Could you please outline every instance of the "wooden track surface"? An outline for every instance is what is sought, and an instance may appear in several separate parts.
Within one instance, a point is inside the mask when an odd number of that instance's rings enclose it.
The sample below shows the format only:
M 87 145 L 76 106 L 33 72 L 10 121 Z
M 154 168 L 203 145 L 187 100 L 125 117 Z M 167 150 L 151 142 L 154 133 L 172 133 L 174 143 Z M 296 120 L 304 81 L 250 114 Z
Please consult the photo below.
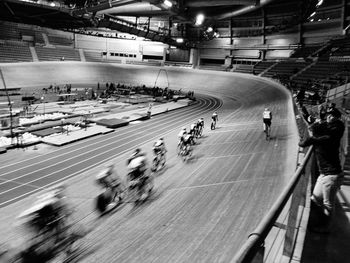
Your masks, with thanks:
M 43 147 L 34 156 L 25 154 L 15 162 L 8 161 L 0 167 L 0 200 L 3 206 L 0 210 L 0 233 L 2 242 L 19 243 L 18 234 L 22 231 L 15 223 L 14 217 L 31 204 L 35 197 L 23 198 L 50 184 L 68 178 L 68 195 L 77 211 L 75 218 L 93 231 L 85 239 L 85 245 L 88 249 L 80 256 L 83 262 L 229 262 L 242 244 L 267 211 L 295 170 L 297 150 L 297 133 L 289 93 L 274 83 L 251 75 L 172 68 L 166 68 L 171 89 L 194 90 L 199 102 L 190 107 L 154 117 L 149 121 L 120 128 L 116 132 L 77 143 L 54 150 Z M 158 137 L 164 137 L 168 149 L 167 166 L 155 177 L 155 192 L 145 204 L 136 207 L 129 203 L 122 204 L 112 213 L 101 218 L 93 210 L 94 199 L 100 191 L 94 183 L 94 175 L 107 163 L 115 163 L 121 176 L 126 174 L 125 160 L 135 147 L 142 147 L 151 159 L 151 145 Z M 10 65 L 2 68 L 9 87 L 24 86 L 28 83 L 46 85 L 49 78 L 52 83 L 72 83 L 74 88 L 74 83 L 92 83 L 121 80 L 126 83 L 144 83 L 153 85 L 159 71 L 158 67 L 127 66 L 93 63 L 25 63 L 21 65 Z M 185 164 L 176 154 L 177 134 L 182 126 L 187 126 L 200 117 L 204 117 L 206 124 L 204 135 L 194 147 L 193 157 Z M 262 111 L 267 106 L 273 111 L 272 140 L 266 142 L 262 128 Z M 210 116 L 215 109 L 219 115 L 218 128 L 212 132 L 209 128 Z M 21 71 L 21 78 L 16 77 Z

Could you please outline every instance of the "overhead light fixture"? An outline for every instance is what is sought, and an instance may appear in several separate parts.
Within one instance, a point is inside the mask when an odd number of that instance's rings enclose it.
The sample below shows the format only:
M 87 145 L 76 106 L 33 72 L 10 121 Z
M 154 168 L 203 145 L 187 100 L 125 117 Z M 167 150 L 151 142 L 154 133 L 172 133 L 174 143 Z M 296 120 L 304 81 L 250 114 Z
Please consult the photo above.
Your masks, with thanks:
M 178 43 L 183 43 L 184 41 L 184 39 L 182 38 L 177 38 L 176 41 Z
M 202 14 L 198 14 L 196 17 L 195 25 L 197 26 L 202 25 L 203 21 L 204 23 L 205 16 Z
M 316 3 L 316 7 L 318 7 L 322 5 L 323 4 L 323 0 L 319 0 L 317 4 Z
M 173 4 L 172 2 L 168 0 L 164 0 L 164 2 L 163 2 L 166 6 L 170 8 L 171 6 L 172 8 Z

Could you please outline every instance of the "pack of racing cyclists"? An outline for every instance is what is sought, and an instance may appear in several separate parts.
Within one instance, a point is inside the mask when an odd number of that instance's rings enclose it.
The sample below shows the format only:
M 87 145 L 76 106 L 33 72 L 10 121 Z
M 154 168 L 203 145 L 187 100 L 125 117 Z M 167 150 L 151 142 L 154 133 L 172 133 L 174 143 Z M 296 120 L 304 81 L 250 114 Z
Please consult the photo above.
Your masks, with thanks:
M 154 142 L 152 149 L 154 159 L 150 166 L 145 153 L 139 148 L 135 149 L 127 160 L 127 183 L 126 185 L 117 173 L 115 164 L 110 164 L 103 169 L 95 176 L 95 181 L 103 190 L 95 200 L 97 210 L 102 214 L 109 211 L 113 208 L 118 206 L 118 203 L 125 202 L 125 198 L 133 189 L 136 193 L 136 197 L 135 202 L 146 200 L 152 191 L 153 187 L 153 174 L 164 166 L 166 162 L 166 156 L 167 150 L 165 145 L 164 138 L 160 138 Z M 20 215 L 21 218 L 25 218 L 29 227 L 35 229 L 35 232 L 46 237 L 48 233 L 55 233 L 52 235 L 61 239 L 60 235 L 66 235 L 66 230 L 67 219 L 72 212 L 68 209 L 65 203 L 66 197 L 63 186 L 60 186 L 49 191 L 45 195 L 46 199 L 41 199 L 31 208 Z M 191 151 L 191 147 L 195 142 L 195 140 L 201 136 L 204 128 L 204 119 L 200 118 L 191 124 L 188 130 L 184 126 L 181 130 L 178 135 L 179 140 L 178 147 L 184 155 L 190 155 Z

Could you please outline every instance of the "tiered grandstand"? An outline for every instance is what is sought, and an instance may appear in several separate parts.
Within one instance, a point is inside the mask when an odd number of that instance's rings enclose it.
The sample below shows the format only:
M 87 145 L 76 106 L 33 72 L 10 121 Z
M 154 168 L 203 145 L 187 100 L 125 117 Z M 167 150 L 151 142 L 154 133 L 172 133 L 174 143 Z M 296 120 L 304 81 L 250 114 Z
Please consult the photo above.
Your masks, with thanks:
M 60 46 L 66 46 L 73 47 L 73 40 L 69 38 L 61 36 L 49 35 L 47 35 L 49 42 L 51 45 Z
M 272 61 L 261 61 L 255 65 L 254 68 L 254 74 L 258 75 L 260 74 L 278 62 Z
M 55 48 L 48 47 L 44 47 L 36 46 L 35 49 L 39 59 L 39 61 L 60 61 L 64 60 L 71 61 L 78 61 L 82 60 L 80 58 L 79 51 L 75 49 L 69 48 L 63 48 L 53 47 Z
M 339 39 L 332 41 L 332 45 L 334 46 L 330 55 L 332 60 L 345 60 L 350 61 L 350 38 L 348 35 L 347 37 Z
M 341 76 L 336 74 L 343 72 L 343 77 L 349 63 L 345 62 L 340 62 L 326 61 L 320 60 L 313 65 L 306 69 L 301 73 L 295 76 L 292 80 L 301 86 L 304 86 L 314 82 L 323 83 L 326 87 L 330 88 L 342 83 L 344 81 Z M 350 76 L 350 72 L 349 71 L 347 76 Z
M 310 45 L 298 48 L 296 50 L 295 49 L 291 55 L 291 58 L 306 58 L 313 55 L 315 53 L 323 47 L 323 44 L 318 44 L 320 45 Z
M 261 76 L 268 77 L 272 77 L 278 75 L 285 78 L 288 78 L 297 73 L 301 70 L 303 69 L 310 64 L 310 62 L 306 62 L 303 60 L 284 60 L 286 61 L 281 61 L 277 63 L 269 70 Z
M 98 51 L 84 50 L 84 55 L 87 62 L 106 62 L 106 58 L 103 57 L 103 53 Z
M 0 63 L 4 63 L 23 62 L 33 62 L 32 55 L 28 46 L 24 43 L 21 46 L 21 42 L 15 42 L 9 43 L 4 41 L 2 44 L 0 41 Z

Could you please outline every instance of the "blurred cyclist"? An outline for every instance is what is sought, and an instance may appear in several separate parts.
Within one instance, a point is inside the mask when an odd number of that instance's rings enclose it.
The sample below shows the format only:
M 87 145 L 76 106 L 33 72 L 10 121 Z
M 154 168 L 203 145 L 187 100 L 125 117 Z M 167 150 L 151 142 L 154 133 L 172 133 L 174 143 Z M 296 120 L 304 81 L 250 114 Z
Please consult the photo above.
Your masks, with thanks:
M 183 127 L 179 133 L 178 136 L 179 140 L 178 144 L 180 144 L 182 140 L 183 135 L 186 134 L 187 134 L 187 132 L 186 127 Z
M 214 112 L 211 118 L 212 118 L 212 122 L 211 127 L 212 130 L 215 129 L 217 121 L 218 121 L 218 116 L 217 112 Z
M 130 157 L 127 162 L 128 166 L 129 174 L 130 180 L 134 180 L 139 178 L 145 175 L 145 171 L 147 170 L 147 159 L 145 155 L 145 153 L 141 152 L 141 148 L 137 148 Z
M 119 193 L 121 193 L 125 190 L 121 179 L 116 172 L 114 168 L 115 168 L 113 164 L 109 166 L 105 169 L 104 169 L 96 176 L 96 180 L 98 184 L 105 188 L 109 189 L 114 192 L 115 196 Z M 122 199 L 122 195 L 119 195 L 119 198 Z
M 162 158 L 166 159 L 165 158 L 165 154 L 167 151 L 165 145 L 164 140 L 165 139 L 161 138 L 155 142 L 153 148 L 153 150 L 155 154 L 156 155 L 160 154 Z
M 197 121 L 197 136 L 200 136 L 201 134 L 202 129 L 203 131 L 204 125 L 204 120 L 205 119 L 201 118 Z
M 190 127 L 190 131 L 189 132 L 193 137 L 196 136 L 197 130 L 197 122 L 195 122 L 191 124 Z

